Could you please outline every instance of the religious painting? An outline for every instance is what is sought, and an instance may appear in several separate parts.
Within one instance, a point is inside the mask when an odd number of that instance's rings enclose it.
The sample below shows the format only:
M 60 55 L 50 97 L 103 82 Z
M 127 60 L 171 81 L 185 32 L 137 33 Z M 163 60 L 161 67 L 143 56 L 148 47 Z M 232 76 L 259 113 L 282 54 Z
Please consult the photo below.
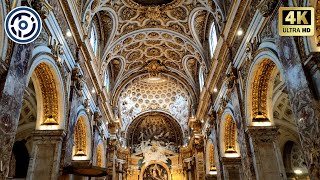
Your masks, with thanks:
M 166 169 L 162 166 L 158 164 L 151 164 L 153 165 L 149 165 L 145 170 L 143 176 L 143 180 L 168 180 L 168 173 Z

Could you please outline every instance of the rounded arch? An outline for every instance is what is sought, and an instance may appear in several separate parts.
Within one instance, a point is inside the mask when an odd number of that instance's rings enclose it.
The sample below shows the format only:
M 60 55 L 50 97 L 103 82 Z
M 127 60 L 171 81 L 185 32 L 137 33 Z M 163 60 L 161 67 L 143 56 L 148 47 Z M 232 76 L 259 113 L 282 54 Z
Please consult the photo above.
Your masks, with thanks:
M 189 21 L 188 20 L 189 24 L 189 25 L 191 29 L 191 33 L 194 38 L 199 45 L 201 46 L 201 37 L 199 37 L 199 32 L 197 32 L 196 23 L 199 23 L 196 20 L 197 17 L 199 13 L 203 12 L 207 13 L 207 12 L 211 13 L 206 8 L 202 7 L 199 7 L 194 9 L 190 12 Z
M 191 11 L 189 18 L 189 25 L 191 30 L 191 34 L 193 35 L 197 42 L 201 44 L 195 28 L 196 27 L 195 22 L 196 22 L 195 20 L 198 13 L 202 11 L 205 11 L 209 13 L 209 16 L 213 16 L 213 21 L 206 23 L 206 25 L 210 24 L 210 28 L 213 23 L 211 22 L 213 22 L 218 26 L 216 26 L 218 31 L 220 32 L 223 28 L 222 22 L 226 21 L 225 20 L 225 17 L 222 9 L 223 9 L 220 3 L 214 0 L 212 1 L 210 1 L 209 4 L 211 7 L 212 8 L 198 7 L 196 8 Z M 208 33 L 206 32 L 205 32 L 203 33 Z
M 240 157 L 240 152 L 239 145 L 237 141 L 238 134 L 235 120 L 231 110 L 227 109 L 223 114 L 221 118 L 220 129 L 220 136 L 219 134 L 220 146 L 221 156 L 226 157 Z
M 245 100 L 247 105 L 245 109 L 246 109 L 246 113 L 247 123 L 248 126 L 269 126 L 274 124 L 273 118 L 272 105 L 273 80 L 279 72 L 284 79 L 284 74 L 283 70 L 282 65 L 275 54 L 269 49 L 262 49 L 260 53 L 256 55 L 252 64 L 250 68 L 246 82 L 246 87 Z
M 147 115 L 150 114 L 156 114 L 158 113 L 163 115 L 171 119 L 177 123 L 178 123 L 179 127 L 179 130 L 182 130 L 182 137 L 184 137 L 184 133 L 183 128 L 179 122 L 178 120 L 177 120 L 173 117 L 167 112 L 160 110 L 155 111 L 151 110 L 147 111 L 145 111 L 140 113 L 135 116 L 134 120 L 129 123 L 126 127 L 125 130 L 126 133 L 128 133 L 129 128 L 132 123 L 137 119 Z M 124 136 L 127 137 L 127 134 Z
M 107 13 L 110 18 L 112 22 L 112 25 L 109 37 L 108 36 L 106 40 L 105 38 L 105 44 L 104 49 L 101 49 L 103 53 L 107 49 L 115 35 L 117 31 L 118 27 L 117 25 L 119 20 L 117 14 L 112 8 L 108 7 L 94 7 L 93 11 L 91 7 L 94 1 L 88 1 L 90 2 L 86 5 L 82 18 L 82 22 L 84 22 L 84 29 L 86 29 L 88 33 L 89 32 L 91 28 L 92 22 L 95 16 L 96 15 L 100 12 L 107 12 Z M 100 24 L 102 24 L 101 22 Z M 106 22 L 105 24 L 107 24 Z
M 165 163 L 161 162 L 153 161 L 151 161 L 147 163 L 142 166 L 139 180 L 143 180 L 144 179 L 144 175 L 148 169 L 149 167 L 157 165 L 162 167 L 167 173 L 167 179 L 170 180 L 171 180 L 171 173 L 169 168 Z
M 78 116 L 77 121 L 75 125 L 74 134 L 74 140 L 73 155 L 72 159 L 75 160 L 90 160 L 91 158 L 91 153 L 92 155 L 91 148 L 92 137 L 91 132 L 91 126 L 88 118 L 84 111 L 80 111 Z
M 141 123 L 147 119 L 144 118 L 152 117 L 148 119 L 151 120 L 153 124 L 147 124 L 149 125 L 153 125 L 149 132 L 150 133 L 151 133 L 149 138 L 153 138 L 149 140 L 153 140 L 155 137 L 153 136 L 159 136 L 160 139 L 163 135 L 163 137 L 167 135 L 167 140 L 172 141 L 178 146 L 181 146 L 183 143 L 184 132 L 183 129 L 177 120 L 170 115 L 165 112 L 156 111 L 152 111 L 148 112 L 145 112 L 136 117 L 127 127 L 125 131 L 125 136 L 127 140 L 127 146 L 133 147 L 133 145 L 139 143 L 139 142 L 147 140 L 148 136 L 148 134 L 144 134 L 142 138 L 140 133 L 146 133 L 141 130 L 147 131 L 146 127 L 139 127 L 145 125 Z M 160 117 L 162 118 L 160 122 L 159 116 Z M 139 132 L 139 128 L 141 128 L 140 130 Z M 170 137 L 171 139 L 168 138 Z
M 31 78 L 34 85 L 36 95 L 37 105 L 37 116 L 36 129 L 41 130 L 48 130 L 63 129 L 65 126 L 65 91 L 64 86 L 63 79 L 58 68 L 53 59 L 50 55 L 44 54 L 35 54 L 27 76 L 27 85 Z
M 14 167 L 14 169 L 10 169 L 10 175 L 11 175 L 15 178 L 26 178 L 27 176 L 29 163 L 30 159 L 30 155 L 25 144 L 27 142 L 24 140 L 20 141 L 16 141 L 13 146 L 11 160 L 11 167 Z
M 111 66 L 111 68 L 116 68 L 116 70 L 112 69 L 110 70 L 114 71 L 118 71 L 114 73 L 114 79 L 115 83 L 120 77 L 119 75 L 120 75 L 124 72 L 125 66 L 125 58 L 121 56 L 113 56 L 113 58 L 107 63 L 105 60 L 102 64 L 100 69 L 99 70 L 100 74 L 103 75 L 103 74 L 106 70 L 107 68 Z M 117 61 L 117 63 L 118 67 L 113 67 L 113 61 Z
M 285 169 L 287 176 L 287 178 L 295 178 L 298 176 L 300 180 L 300 178 L 305 179 L 303 178 L 309 179 L 308 174 L 308 170 L 305 164 L 304 159 L 304 154 L 301 147 L 296 143 L 290 140 L 285 143 L 283 153 L 283 160 Z

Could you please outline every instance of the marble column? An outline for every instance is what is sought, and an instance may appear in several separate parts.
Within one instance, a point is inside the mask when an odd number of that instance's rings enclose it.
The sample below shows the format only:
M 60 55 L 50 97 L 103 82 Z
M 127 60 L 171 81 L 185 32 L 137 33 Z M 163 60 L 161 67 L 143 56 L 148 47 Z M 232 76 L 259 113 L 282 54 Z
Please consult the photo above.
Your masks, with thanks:
M 31 155 L 28 172 L 27 179 L 38 179 L 55 180 L 59 177 L 59 172 L 61 156 L 62 142 L 65 135 L 64 130 L 38 130 L 33 133 L 33 151 L 32 149 L 33 154 Z
M 289 98 L 296 122 L 298 128 L 301 145 L 303 148 L 306 162 L 310 177 L 313 180 L 320 180 L 320 140 L 319 136 L 320 132 L 320 105 L 319 101 L 315 97 L 315 93 L 309 88 L 311 87 L 303 70 L 301 59 L 297 50 L 297 47 L 292 37 L 288 37 L 280 36 L 277 40 L 277 44 L 279 51 L 279 57 L 284 69 L 284 74 L 286 82 Z
M 4 179 L 8 174 L 9 170 L 9 166 L 11 155 L 13 145 L 17 128 L 22 105 L 23 101 L 23 97 L 27 79 L 27 75 L 29 71 L 29 64 L 31 64 L 32 52 L 34 48 L 34 43 L 30 43 L 25 45 L 15 44 L 7 76 L 5 81 L 0 88 L 0 140 L 0 179 Z
M 242 178 L 241 169 L 241 158 L 236 158 L 222 157 L 223 174 L 224 178 L 224 179 L 229 180 L 239 180 L 244 178 Z
M 278 128 L 271 126 L 264 127 L 258 126 L 249 126 L 247 131 L 250 137 L 250 143 L 251 149 L 253 156 L 253 162 L 254 162 L 256 178 L 261 180 L 278 179 L 276 180 L 286 179 L 286 175 L 279 146 L 277 139 L 278 132 Z
M 73 92 L 72 95 L 72 99 L 71 103 L 69 119 L 68 124 L 68 132 L 66 137 L 65 142 L 66 143 L 64 147 L 64 154 L 63 159 L 64 157 L 63 165 L 64 167 L 67 166 L 71 165 L 72 159 L 72 151 L 74 143 L 74 135 L 75 127 L 77 120 L 77 109 L 79 105 L 79 100 L 80 102 L 79 95 L 75 92 Z
M 76 68 L 75 67 L 72 71 L 72 84 L 70 92 L 69 105 L 70 103 L 69 115 L 66 121 L 66 125 L 67 133 L 62 146 L 61 164 L 62 168 L 65 167 L 70 166 L 72 161 L 72 153 L 74 142 L 74 136 L 75 126 L 77 121 L 78 111 L 78 106 L 80 105 L 81 97 L 81 90 L 83 86 L 82 81 L 82 75 L 80 75 L 80 69 Z M 59 178 L 62 179 L 70 179 L 70 176 L 67 174 L 63 174 L 63 176 Z
M 242 167 L 243 175 L 243 179 L 250 180 L 255 179 L 254 171 L 251 152 L 250 151 L 250 145 L 248 135 L 245 131 L 245 126 L 246 122 L 244 117 L 245 111 L 244 106 L 239 105 L 245 103 L 241 100 L 240 96 L 241 92 L 239 81 L 235 81 L 234 84 L 236 85 L 231 96 L 231 102 L 234 108 L 234 117 L 236 122 L 237 130 L 237 141 L 239 145 L 239 151 L 240 149 Z M 237 79 L 239 78 L 236 75 Z

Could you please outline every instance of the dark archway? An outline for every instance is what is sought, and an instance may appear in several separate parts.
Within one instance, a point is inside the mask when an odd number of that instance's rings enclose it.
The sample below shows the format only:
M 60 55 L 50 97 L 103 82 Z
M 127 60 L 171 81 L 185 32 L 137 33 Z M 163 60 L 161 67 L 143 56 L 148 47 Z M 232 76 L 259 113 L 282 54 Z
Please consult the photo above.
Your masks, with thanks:
M 15 178 L 26 178 L 28 170 L 29 163 L 30 157 L 27 148 L 25 144 L 27 142 L 24 140 L 20 140 L 22 141 L 17 141 L 14 143 L 13 150 L 12 150 L 15 160 L 15 165 L 16 163 L 15 170 Z

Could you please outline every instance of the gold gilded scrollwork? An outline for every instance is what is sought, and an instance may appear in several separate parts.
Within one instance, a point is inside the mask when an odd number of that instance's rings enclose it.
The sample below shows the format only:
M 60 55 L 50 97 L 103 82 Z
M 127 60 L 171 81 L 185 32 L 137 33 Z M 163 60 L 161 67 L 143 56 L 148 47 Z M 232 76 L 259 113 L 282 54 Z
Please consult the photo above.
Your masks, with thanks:
M 236 153 L 236 125 L 231 116 L 229 114 L 226 118 L 225 127 L 225 132 L 224 136 L 225 140 L 225 153 Z
M 271 74 L 275 66 L 275 64 L 271 61 L 266 60 L 259 65 L 258 71 L 255 76 L 254 83 L 253 81 L 252 100 L 252 108 L 253 120 L 258 121 L 269 121 L 267 117 L 267 98 L 269 81 L 271 76 Z
M 100 144 L 97 148 L 97 161 L 96 165 L 100 167 L 102 167 L 102 148 Z
M 81 117 L 80 117 L 76 125 L 75 132 L 75 149 L 76 147 L 75 153 L 76 151 L 75 156 L 85 156 L 86 154 L 86 137 L 87 135 L 85 126 L 84 121 L 85 120 Z
M 48 66 L 44 63 L 40 63 L 35 70 L 36 75 L 39 81 L 40 86 L 43 99 L 43 104 L 44 118 L 43 125 L 58 125 L 58 98 L 56 86 L 53 76 Z

